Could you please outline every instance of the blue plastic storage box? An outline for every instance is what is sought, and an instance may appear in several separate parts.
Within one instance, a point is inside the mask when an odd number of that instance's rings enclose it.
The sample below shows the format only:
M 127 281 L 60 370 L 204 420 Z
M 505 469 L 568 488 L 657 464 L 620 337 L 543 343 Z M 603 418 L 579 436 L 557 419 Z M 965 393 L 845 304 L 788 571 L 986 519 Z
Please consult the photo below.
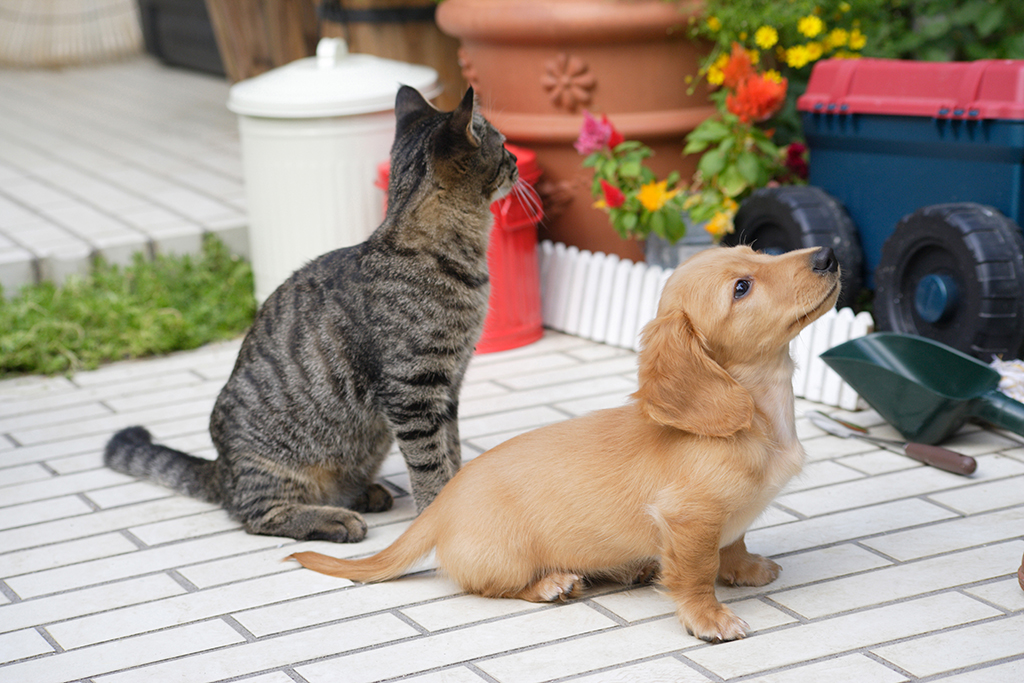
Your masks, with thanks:
M 1024 208 L 1024 61 L 1010 60 L 940 63 L 871 59 L 821 61 L 815 66 L 805 93 L 797 103 L 810 153 L 810 184 L 821 188 L 844 204 L 858 230 L 865 259 L 867 286 L 871 287 L 883 244 L 901 218 L 924 206 L 953 202 L 975 202 L 992 206 L 1020 225 Z

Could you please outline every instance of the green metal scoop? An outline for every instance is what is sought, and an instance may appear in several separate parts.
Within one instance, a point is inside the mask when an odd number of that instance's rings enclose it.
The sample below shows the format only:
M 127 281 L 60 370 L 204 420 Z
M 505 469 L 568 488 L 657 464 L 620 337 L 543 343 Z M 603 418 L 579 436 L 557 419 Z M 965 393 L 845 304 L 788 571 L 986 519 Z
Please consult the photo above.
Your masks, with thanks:
M 1000 374 L 984 363 L 930 339 L 894 333 L 880 332 L 848 341 L 822 353 L 821 358 L 834 370 L 875 410 L 908 440 L 934 445 L 951 435 L 969 418 L 974 417 L 1019 434 L 1024 434 L 1024 405 L 997 390 Z

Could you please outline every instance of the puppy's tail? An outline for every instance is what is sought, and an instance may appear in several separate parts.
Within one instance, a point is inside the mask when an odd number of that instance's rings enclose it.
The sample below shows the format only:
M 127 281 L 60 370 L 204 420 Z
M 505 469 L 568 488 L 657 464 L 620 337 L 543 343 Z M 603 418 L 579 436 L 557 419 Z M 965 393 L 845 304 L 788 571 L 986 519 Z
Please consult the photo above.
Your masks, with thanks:
M 306 568 L 328 575 L 365 583 L 381 582 L 399 577 L 412 565 L 432 550 L 436 544 L 436 532 L 433 512 L 430 505 L 390 547 L 370 557 L 356 560 L 338 559 L 315 552 L 301 552 L 290 555 L 288 559 L 295 559 Z

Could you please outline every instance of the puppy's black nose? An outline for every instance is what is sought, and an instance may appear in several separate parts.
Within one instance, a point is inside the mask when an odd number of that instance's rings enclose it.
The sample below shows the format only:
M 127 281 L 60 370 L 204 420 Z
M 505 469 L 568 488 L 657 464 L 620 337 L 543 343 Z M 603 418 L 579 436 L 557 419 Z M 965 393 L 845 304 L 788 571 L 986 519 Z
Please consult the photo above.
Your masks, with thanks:
M 821 274 L 828 272 L 836 272 L 838 268 L 838 262 L 831 247 L 821 247 L 811 258 L 811 264 L 814 271 Z

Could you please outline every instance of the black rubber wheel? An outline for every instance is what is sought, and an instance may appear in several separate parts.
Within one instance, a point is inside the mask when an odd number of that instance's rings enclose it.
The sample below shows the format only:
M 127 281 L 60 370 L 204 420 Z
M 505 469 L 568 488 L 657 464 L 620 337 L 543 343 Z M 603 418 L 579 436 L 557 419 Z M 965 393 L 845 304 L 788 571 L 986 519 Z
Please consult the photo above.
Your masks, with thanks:
M 742 204 L 734 219 L 735 231 L 723 239 L 723 243 L 730 246 L 741 244 L 749 245 L 756 250 L 776 254 L 803 248 L 819 246 L 832 248 L 840 264 L 842 275 L 842 292 L 837 306 L 841 308 L 854 303 L 863 284 L 862 269 L 863 258 L 856 227 L 840 203 L 820 188 L 809 186 L 784 186 L 773 188 L 761 188 L 752 193 Z
M 994 355 L 1015 358 L 1024 343 L 1024 240 L 1019 226 L 993 208 L 973 203 L 929 205 L 902 219 L 884 244 L 875 276 L 876 288 L 874 310 L 875 323 L 879 329 L 925 336 L 988 362 Z

